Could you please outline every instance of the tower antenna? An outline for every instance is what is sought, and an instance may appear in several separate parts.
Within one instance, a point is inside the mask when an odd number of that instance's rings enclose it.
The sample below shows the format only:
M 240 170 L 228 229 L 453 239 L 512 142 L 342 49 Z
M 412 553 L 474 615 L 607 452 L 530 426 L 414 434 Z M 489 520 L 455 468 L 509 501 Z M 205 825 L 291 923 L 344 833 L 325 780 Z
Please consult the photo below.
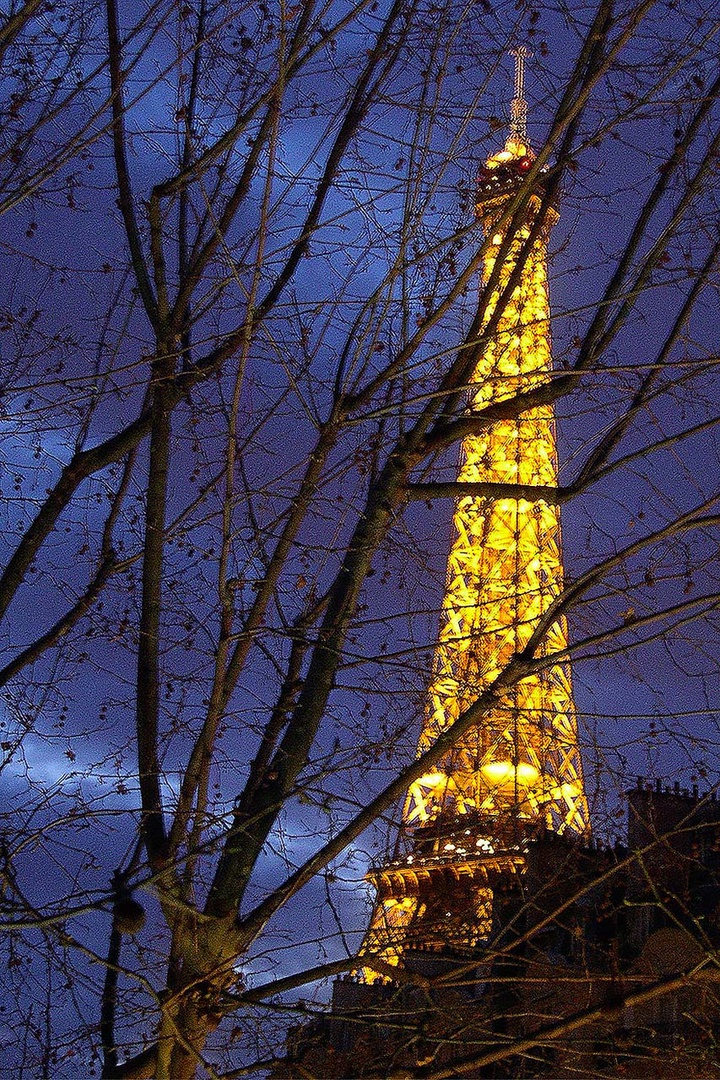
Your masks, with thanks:
M 524 96 L 525 61 L 534 54 L 523 44 L 511 50 L 511 54 L 515 60 L 514 89 L 514 96 L 511 103 L 510 137 L 518 142 L 527 143 L 527 102 Z

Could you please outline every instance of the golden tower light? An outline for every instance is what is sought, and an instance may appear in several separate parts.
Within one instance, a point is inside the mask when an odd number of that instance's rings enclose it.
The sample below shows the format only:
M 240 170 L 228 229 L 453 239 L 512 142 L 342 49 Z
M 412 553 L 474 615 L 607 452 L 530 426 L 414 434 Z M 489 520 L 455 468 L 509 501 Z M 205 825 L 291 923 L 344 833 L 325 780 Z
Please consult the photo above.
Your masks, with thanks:
M 589 824 L 569 666 L 558 664 L 522 680 L 426 774 L 410 786 L 403 813 L 403 835 L 410 840 L 410 852 L 368 875 L 378 890 L 377 904 L 361 954 L 374 953 L 393 965 L 408 946 L 427 948 L 474 947 L 490 934 L 493 886 L 499 875 L 523 872 L 522 841 L 538 826 L 559 833 L 588 834 Z M 524 648 L 563 586 L 559 509 L 544 500 L 464 496 L 457 501 L 438 638 L 418 752 L 423 754 Z M 467 408 L 471 412 L 544 384 L 552 375 L 547 265 L 547 236 L 558 215 L 550 209 L 543 230 L 532 229 L 542 201 L 533 193 L 523 221 L 509 239 L 502 218 L 535 159 L 527 143 L 523 86 L 525 49 L 517 49 L 511 129 L 503 150 L 489 157 L 479 177 L 477 212 L 489 242 L 483 270 L 484 286 L 490 281 L 500 249 L 505 254 L 490 296 L 485 298 L 485 323 L 492 317 L 521 254 L 525 261 L 510 300 L 504 303 L 491 343 L 481 352 L 471 376 Z M 543 404 L 463 440 L 458 481 L 557 486 L 558 474 L 553 409 Z M 551 625 L 539 654 L 550 656 L 568 646 L 564 619 Z M 372 981 L 378 976 L 366 968 L 365 977 Z

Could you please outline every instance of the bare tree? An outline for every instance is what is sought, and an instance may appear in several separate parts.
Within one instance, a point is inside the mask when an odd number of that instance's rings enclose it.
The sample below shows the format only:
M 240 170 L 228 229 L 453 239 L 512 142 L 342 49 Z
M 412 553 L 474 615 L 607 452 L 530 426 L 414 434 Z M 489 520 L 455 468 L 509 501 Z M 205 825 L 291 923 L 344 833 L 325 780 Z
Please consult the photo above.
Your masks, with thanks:
M 1 586 L 5 793 L 2 908 L 8 960 L 7 1053 L 30 1073 L 135 1077 L 240 1076 L 273 1064 L 298 988 L 352 968 L 365 913 L 359 880 L 407 788 L 506 688 L 552 661 L 539 648 L 552 620 L 566 614 L 598 814 L 616 813 L 617 776 L 630 769 L 708 778 L 718 743 L 713 704 L 717 635 L 716 343 L 718 87 L 713 51 L 719 13 L 700 4 L 601 1 L 589 7 L 395 2 L 236 4 L 227 2 L 40 5 L 27 0 L 2 25 L 5 286 L 2 311 L 5 550 Z M 528 646 L 423 757 L 413 755 L 442 587 L 457 447 L 464 436 L 541 403 L 555 404 L 566 453 L 560 488 L 521 494 L 562 502 L 568 585 Z M 505 51 L 522 34 L 539 53 L 531 125 L 537 156 L 506 217 L 519 222 L 542 174 L 544 196 L 535 228 L 560 204 L 553 268 L 555 378 L 532 391 L 507 394 L 470 417 L 463 409 L 470 370 L 503 313 L 477 285 L 486 244 L 473 215 L 475 165 L 494 148 L 504 121 Z

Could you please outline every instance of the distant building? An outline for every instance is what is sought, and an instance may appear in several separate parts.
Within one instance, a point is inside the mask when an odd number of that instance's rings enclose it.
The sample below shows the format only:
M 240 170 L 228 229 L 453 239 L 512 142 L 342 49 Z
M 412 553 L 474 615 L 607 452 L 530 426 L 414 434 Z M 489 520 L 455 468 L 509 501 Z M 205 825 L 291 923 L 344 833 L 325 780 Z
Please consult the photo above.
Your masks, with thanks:
M 486 942 L 474 948 L 455 948 L 452 941 L 407 945 L 403 954 L 403 980 L 369 983 L 354 975 L 335 982 L 331 1013 L 295 1030 L 288 1042 L 288 1060 L 277 1077 L 520 1077 L 585 1078 L 614 1077 L 678 1080 L 720 1078 L 720 803 L 712 796 L 669 790 L 640 782 L 628 795 L 628 844 L 605 847 L 546 830 L 526 838 L 517 871 L 489 875 L 494 889 L 494 922 Z

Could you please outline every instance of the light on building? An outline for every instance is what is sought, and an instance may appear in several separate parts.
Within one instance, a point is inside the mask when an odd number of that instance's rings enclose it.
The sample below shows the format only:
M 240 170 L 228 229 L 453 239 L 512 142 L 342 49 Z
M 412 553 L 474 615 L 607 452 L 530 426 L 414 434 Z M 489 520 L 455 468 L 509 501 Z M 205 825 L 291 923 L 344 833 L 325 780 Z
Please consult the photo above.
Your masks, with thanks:
M 526 762 L 520 762 L 516 767 L 511 761 L 505 760 L 488 761 L 482 765 L 482 772 L 489 781 L 498 786 L 513 786 L 517 783 L 523 786 L 530 786 L 536 782 L 539 777 L 539 770 L 531 764 Z

